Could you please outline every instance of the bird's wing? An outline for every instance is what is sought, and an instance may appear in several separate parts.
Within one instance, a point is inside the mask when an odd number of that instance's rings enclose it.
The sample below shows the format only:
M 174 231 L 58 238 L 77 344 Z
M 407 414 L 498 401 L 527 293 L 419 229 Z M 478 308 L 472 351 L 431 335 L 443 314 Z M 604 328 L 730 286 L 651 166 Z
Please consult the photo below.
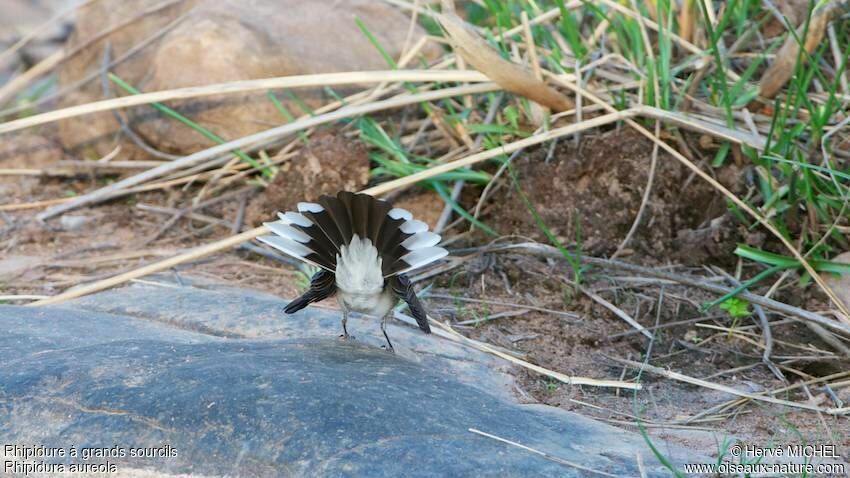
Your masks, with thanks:
M 408 277 L 402 274 L 392 276 L 388 280 L 388 284 L 392 289 L 396 296 L 406 302 L 412 315 L 415 319 L 420 329 L 426 333 L 431 333 L 425 309 L 417 297 L 412 283 Z
M 309 290 L 298 298 L 290 302 L 284 309 L 285 313 L 290 314 L 294 313 L 302 309 L 311 303 L 320 301 L 331 296 L 336 292 L 335 277 L 335 273 L 322 269 L 312 276 Z

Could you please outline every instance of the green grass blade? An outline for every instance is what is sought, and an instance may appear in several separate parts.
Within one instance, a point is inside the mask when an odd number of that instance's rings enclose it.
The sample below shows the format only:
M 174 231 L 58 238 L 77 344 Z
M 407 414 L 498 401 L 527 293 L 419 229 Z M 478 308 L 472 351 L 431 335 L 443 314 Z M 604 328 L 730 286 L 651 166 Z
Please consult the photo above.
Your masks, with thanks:
M 287 121 L 291 123 L 295 120 L 294 116 L 286 108 L 272 91 L 268 91 L 267 95 L 270 99 L 276 108 Z M 305 145 L 309 145 L 309 139 L 304 131 L 299 131 L 298 135 L 300 139 Z
M 387 64 L 391 66 L 393 69 L 397 69 L 398 65 L 394 59 L 381 44 L 359 16 L 355 16 L 354 20 L 359 29 L 382 56 Z
M 736 296 L 743 291 L 763 280 L 782 270 L 790 268 L 786 266 L 775 265 L 761 272 L 752 278 L 744 282 L 739 286 L 721 297 L 712 302 L 701 307 L 699 312 L 704 312 Z
M 429 183 L 447 204 L 459 215 L 477 227 L 489 234 L 495 237 L 499 237 L 501 235 L 493 229 L 477 219 L 451 198 L 451 195 L 448 191 L 443 183 L 439 181 L 429 181 Z

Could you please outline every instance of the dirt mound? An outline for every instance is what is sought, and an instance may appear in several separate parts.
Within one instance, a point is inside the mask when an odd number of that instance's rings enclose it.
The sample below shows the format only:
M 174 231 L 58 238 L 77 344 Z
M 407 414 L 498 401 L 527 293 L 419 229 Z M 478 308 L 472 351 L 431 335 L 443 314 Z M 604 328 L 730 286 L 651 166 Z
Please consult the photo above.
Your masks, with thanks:
M 248 209 L 247 216 L 249 224 L 258 225 L 273 218 L 276 211 L 293 210 L 299 201 L 309 201 L 317 199 L 322 194 L 336 194 L 339 190 L 358 191 L 364 188 L 368 180 L 370 166 L 367 147 L 363 144 L 345 137 L 341 132 L 325 131 L 312 136 L 309 145 L 301 155 L 282 164 L 273 182 L 265 189 L 264 193 L 253 200 Z
M 626 236 L 639 210 L 650 170 L 652 142 L 629 129 L 584 138 L 577 148 L 571 141 L 562 141 L 546 163 L 547 149 L 542 148 L 515 161 L 520 186 L 554 235 L 565 244 L 574 245 L 580 241 L 583 253 L 593 255 L 611 255 Z M 653 187 L 640 225 L 628 246 L 629 252 L 639 258 L 647 257 L 696 265 L 711 260 L 727 260 L 741 237 L 734 222 L 726 212 L 725 201 L 712 187 L 697 178 L 689 179 L 690 171 L 669 155 L 660 154 Z M 514 187 L 506 197 L 500 198 L 488 220 L 499 232 L 521 234 L 544 242 L 548 241 Z

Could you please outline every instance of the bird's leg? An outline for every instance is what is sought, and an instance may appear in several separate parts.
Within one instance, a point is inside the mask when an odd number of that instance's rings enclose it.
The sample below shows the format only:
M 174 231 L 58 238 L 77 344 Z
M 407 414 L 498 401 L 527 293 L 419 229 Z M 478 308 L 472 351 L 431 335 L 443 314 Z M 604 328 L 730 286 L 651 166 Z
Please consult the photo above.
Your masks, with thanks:
M 342 322 L 341 320 L 343 330 L 343 334 L 341 334 L 341 337 L 346 340 L 352 339 L 355 337 L 350 336 L 347 331 L 347 324 L 349 312 L 347 308 L 343 307 Z
M 385 338 L 387 342 L 389 351 L 394 352 L 394 349 L 391 342 L 389 337 L 386 331 L 386 327 L 387 321 L 393 316 L 394 312 L 391 308 L 391 310 L 385 314 L 382 318 L 381 323 L 381 329 Z

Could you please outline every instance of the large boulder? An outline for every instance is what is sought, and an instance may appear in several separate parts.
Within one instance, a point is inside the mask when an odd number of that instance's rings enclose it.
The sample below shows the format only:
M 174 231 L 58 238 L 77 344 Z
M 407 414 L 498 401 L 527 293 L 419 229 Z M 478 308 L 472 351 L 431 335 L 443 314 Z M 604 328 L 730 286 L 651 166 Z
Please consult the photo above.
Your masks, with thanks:
M 283 301 L 263 294 L 220 288 L 204 290 L 159 278 L 161 286 L 137 285 L 88 297 L 60 307 L 39 308 L 0 306 L 0 372 L 0 444 L 29 446 L 28 450 L 3 447 L 4 460 L 43 466 L 80 464 L 106 467 L 117 476 L 148 476 L 141 473 L 190 473 L 194 476 L 594 476 L 587 468 L 619 476 L 669 476 L 669 472 L 654 458 L 641 436 L 553 407 L 514 404 L 506 390 L 510 380 L 489 356 L 408 326 L 390 325 L 396 355 L 377 347 L 383 340 L 376 320 L 353 319 L 348 328 L 358 338 L 351 343 L 338 339 L 339 315 L 311 307 L 291 316 L 282 316 Z M 655 443 L 674 463 L 708 460 L 686 449 L 656 439 Z M 35 446 L 67 450 L 75 446 L 79 456 L 20 458 Z M 474 429 L 551 454 L 555 460 L 469 430 Z M 83 460 L 82 448 L 102 451 Z M 144 449 L 142 458 L 130 455 Z
M 383 2 L 367 0 L 312 1 L 296 0 L 181 0 L 154 3 L 145 0 L 101 0 L 82 7 L 78 13 L 77 27 L 67 46 L 69 51 L 96 39 L 63 66 L 60 73 L 60 87 L 71 85 L 102 69 L 107 42 L 111 47 L 111 58 L 115 60 L 146 41 L 150 43 L 110 70 L 144 92 L 241 80 L 307 74 L 384 69 L 389 68 L 381 54 L 357 26 L 354 18 L 360 18 L 390 55 L 397 59 L 407 36 L 410 17 Z M 215 96 L 168 103 L 225 139 L 233 139 L 263 130 L 286 121 L 265 92 L 240 95 Z M 171 153 L 185 154 L 210 146 L 210 141 L 177 121 L 165 118 L 146 105 L 129 110 L 129 124 L 152 146 Z M 111 111 L 60 122 L 61 137 L 65 146 L 104 155 L 113 149 L 118 124 Z M 102 82 L 96 79 L 65 97 L 63 107 L 104 99 Z M 321 88 L 297 90 L 297 96 L 312 108 L 327 101 L 326 92 Z M 305 113 L 279 91 L 278 96 L 296 116 Z M 424 53 L 432 57 L 438 52 L 432 44 Z M 127 94 L 112 84 L 110 94 Z M 353 87 L 337 87 L 336 91 L 343 94 Z M 417 27 L 414 39 L 425 32 Z M 96 37 L 104 32 L 110 32 L 101 39 Z

